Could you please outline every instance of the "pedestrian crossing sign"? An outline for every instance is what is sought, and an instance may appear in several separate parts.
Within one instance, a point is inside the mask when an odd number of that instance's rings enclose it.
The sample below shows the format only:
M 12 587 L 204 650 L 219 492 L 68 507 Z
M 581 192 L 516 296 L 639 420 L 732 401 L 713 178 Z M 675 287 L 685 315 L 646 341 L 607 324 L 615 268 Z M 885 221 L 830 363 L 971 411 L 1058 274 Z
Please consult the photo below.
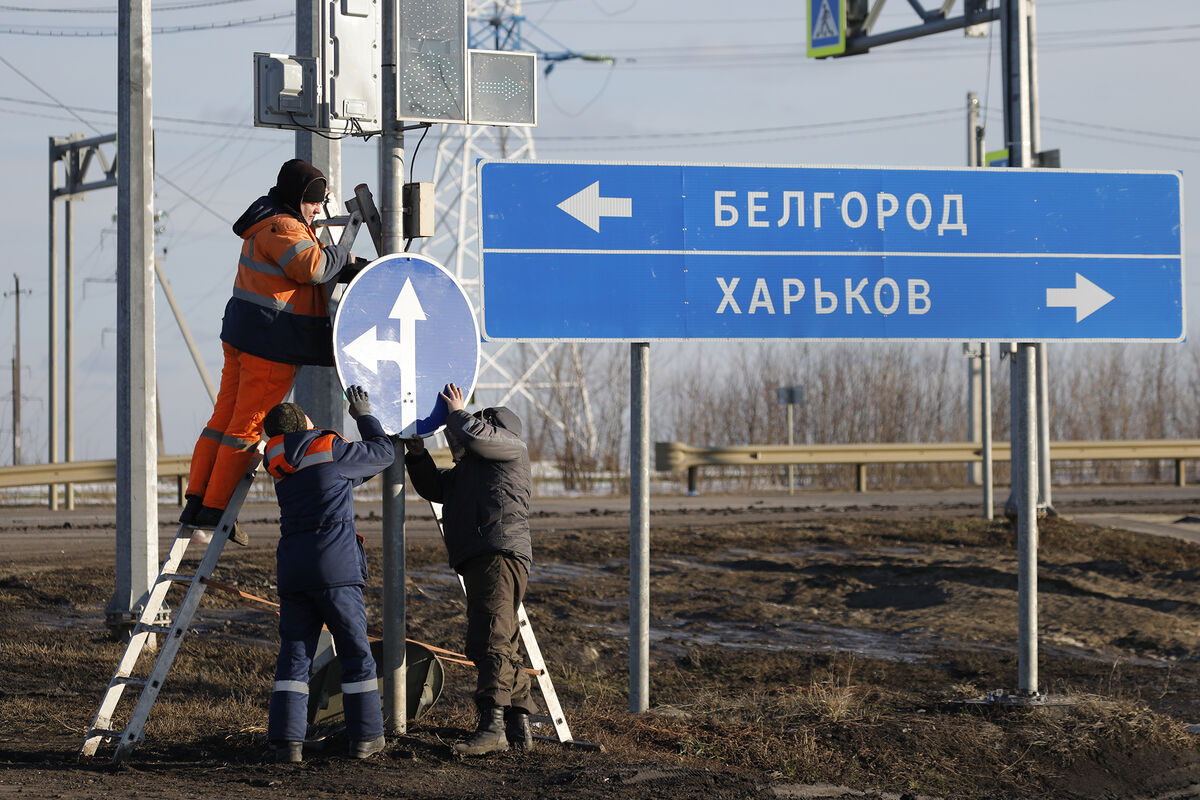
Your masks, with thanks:
M 807 57 L 821 58 L 845 53 L 846 0 L 807 0 L 808 17 Z

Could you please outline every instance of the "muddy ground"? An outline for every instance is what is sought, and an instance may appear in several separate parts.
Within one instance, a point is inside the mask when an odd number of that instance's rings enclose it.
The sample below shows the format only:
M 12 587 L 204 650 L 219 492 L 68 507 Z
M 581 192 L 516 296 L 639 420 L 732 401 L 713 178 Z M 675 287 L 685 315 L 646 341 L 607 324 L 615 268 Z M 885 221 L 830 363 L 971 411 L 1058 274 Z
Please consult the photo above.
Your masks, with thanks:
M 1017 596 L 1014 534 L 1007 522 L 940 516 L 838 514 L 801 520 L 783 510 L 747 522 L 702 515 L 653 527 L 650 711 L 628 713 L 628 530 L 625 518 L 586 529 L 541 525 L 527 607 L 574 737 L 604 750 L 572 749 L 541 740 L 533 751 L 462 760 L 448 747 L 473 726 L 470 668 L 446 663 L 444 692 L 431 711 L 371 761 L 350 761 L 337 740 L 299 765 L 269 764 L 265 725 L 276 639 L 273 616 L 210 589 L 151 716 L 145 740 L 119 770 L 75 763 L 78 750 L 123 647 L 108 640 L 101 613 L 112 591 L 111 554 L 61 564 L 39 559 L 0 562 L 0 798 L 281 798 L 370 797 L 453 798 L 769 798 L 773 797 L 1156 798 L 1200 797 L 1200 737 L 1187 729 L 1200 715 L 1200 545 L 1050 519 L 1041 528 L 1039 685 L 1048 695 L 1045 705 L 1008 705 L 997 698 L 1017 685 Z M 409 544 L 408 636 L 452 650 L 461 647 L 464 603 L 438 543 L 424 538 Z M 227 550 L 215 577 L 253 594 L 275 598 L 268 524 L 254 531 L 257 547 Z M 373 623 L 380 620 L 381 591 L 367 592 Z M 371 570 L 379 576 L 381 551 L 370 547 Z

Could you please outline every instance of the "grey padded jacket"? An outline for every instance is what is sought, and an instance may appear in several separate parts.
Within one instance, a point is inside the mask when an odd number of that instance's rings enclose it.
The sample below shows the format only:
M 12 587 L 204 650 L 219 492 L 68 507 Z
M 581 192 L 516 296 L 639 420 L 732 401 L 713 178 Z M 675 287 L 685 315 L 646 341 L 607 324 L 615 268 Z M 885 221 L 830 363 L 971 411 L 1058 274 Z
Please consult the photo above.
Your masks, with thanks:
M 465 562 L 479 555 L 501 552 L 515 556 L 531 567 L 532 547 L 528 520 L 532 480 L 527 446 L 520 438 L 522 428 L 520 418 L 507 407 L 487 408 L 474 416 L 461 409 L 449 414 L 445 430 L 456 464 L 451 469 L 438 469 L 429 453 L 406 454 L 405 461 L 414 488 L 423 498 L 443 505 L 443 528 L 450 565 L 457 570 Z

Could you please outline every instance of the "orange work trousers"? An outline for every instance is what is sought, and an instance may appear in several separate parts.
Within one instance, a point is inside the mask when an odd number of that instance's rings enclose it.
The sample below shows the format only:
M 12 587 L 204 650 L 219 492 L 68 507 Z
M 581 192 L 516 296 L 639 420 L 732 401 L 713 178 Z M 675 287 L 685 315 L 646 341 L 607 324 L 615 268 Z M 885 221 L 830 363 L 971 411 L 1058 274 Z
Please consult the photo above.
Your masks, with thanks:
M 193 452 L 186 495 L 201 497 L 205 506 L 224 509 L 248 467 L 262 434 L 263 421 L 268 411 L 284 399 L 291 387 L 297 372 L 297 366 L 271 361 L 245 353 L 223 342 L 224 361 L 218 395 L 212 416 L 200 435 Z

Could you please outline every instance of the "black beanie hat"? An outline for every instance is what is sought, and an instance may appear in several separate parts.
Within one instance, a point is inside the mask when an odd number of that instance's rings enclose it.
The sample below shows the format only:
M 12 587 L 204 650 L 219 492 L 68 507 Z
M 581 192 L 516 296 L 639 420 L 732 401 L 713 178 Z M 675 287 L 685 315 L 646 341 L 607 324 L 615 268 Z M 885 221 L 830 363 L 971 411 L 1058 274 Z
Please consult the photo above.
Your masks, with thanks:
M 270 437 L 304 430 L 308 427 L 305 414 L 301 407 L 293 403 L 282 403 L 273 407 L 267 414 L 264 420 L 264 430 Z
M 278 174 L 276 184 L 269 192 L 270 197 L 298 214 L 301 202 L 320 202 L 324 200 L 327 188 L 327 180 L 321 171 L 311 164 L 301 159 L 291 159 L 283 164 Z

